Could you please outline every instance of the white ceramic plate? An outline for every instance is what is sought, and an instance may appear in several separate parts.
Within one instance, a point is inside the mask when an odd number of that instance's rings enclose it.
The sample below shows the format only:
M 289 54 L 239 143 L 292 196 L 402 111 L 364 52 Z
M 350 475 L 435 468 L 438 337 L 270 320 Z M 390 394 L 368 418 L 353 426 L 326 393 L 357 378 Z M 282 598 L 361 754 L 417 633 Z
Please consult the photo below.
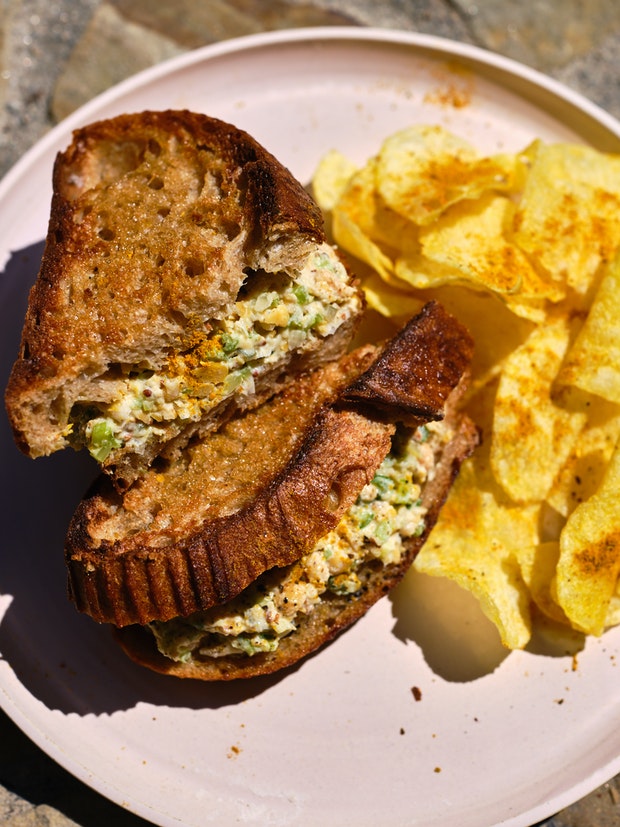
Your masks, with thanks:
M 3 418 L 1 437 L 3 518 L 0 566 L 0 702 L 10 717 L 57 762 L 110 799 L 159 825 L 397 825 L 480 827 L 529 825 L 581 797 L 620 770 L 620 695 L 618 691 L 620 628 L 588 643 L 577 659 L 538 640 L 526 651 L 507 654 L 475 603 L 451 584 L 412 575 L 344 636 L 297 668 L 273 678 L 220 686 L 201 685 L 153 675 L 129 662 L 114 645 L 108 631 L 76 612 L 66 599 L 62 546 L 66 523 L 94 470 L 87 460 L 70 452 L 32 463 L 15 450 Z M 519 148 L 535 137 L 580 141 L 618 151 L 620 127 L 612 118 L 571 92 L 525 68 L 479 50 L 430 37 L 358 28 L 290 31 L 227 42 L 191 53 L 136 77 L 94 100 L 51 132 L 0 183 L 0 328 L 3 380 L 15 355 L 28 287 L 36 274 L 47 224 L 53 156 L 69 142 L 71 129 L 93 119 L 142 108 L 188 107 L 227 119 L 250 131 L 306 182 L 324 151 L 336 146 L 359 162 L 375 152 L 383 136 L 416 120 L 443 124 L 486 150 Z

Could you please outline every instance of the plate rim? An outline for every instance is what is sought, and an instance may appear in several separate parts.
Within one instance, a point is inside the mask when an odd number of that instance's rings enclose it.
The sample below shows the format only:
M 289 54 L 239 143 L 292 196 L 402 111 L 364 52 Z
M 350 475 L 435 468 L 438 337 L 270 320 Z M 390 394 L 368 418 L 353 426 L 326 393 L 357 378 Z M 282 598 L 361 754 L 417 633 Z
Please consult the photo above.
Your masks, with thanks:
M 282 44 L 301 43 L 320 40 L 362 41 L 371 43 L 400 45 L 442 53 L 451 59 L 458 57 L 504 71 L 546 91 L 582 111 L 614 135 L 620 139 L 620 120 L 581 93 L 548 75 L 523 63 L 480 46 L 450 39 L 439 35 L 393 29 L 386 27 L 337 25 L 292 28 L 259 32 L 215 42 L 171 57 L 131 75 L 87 101 L 47 131 L 9 168 L 0 181 L 0 200 L 27 167 L 63 134 L 83 123 L 95 112 L 125 95 L 174 72 L 225 55 Z

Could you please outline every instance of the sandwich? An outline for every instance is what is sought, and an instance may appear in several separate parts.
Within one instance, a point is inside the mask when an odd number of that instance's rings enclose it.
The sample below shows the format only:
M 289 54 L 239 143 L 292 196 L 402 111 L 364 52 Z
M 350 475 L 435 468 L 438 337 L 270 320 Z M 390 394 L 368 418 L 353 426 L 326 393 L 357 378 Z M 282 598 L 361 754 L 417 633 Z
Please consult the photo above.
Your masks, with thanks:
M 215 431 L 192 440 L 172 457 L 159 458 L 124 492 L 102 473 L 76 510 L 68 529 L 65 552 L 70 596 L 77 608 L 97 621 L 113 625 L 118 642 L 132 659 L 155 671 L 184 678 L 227 680 L 271 673 L 298 662 L 362 616 L 401 579 L 430 532 L 461 463 L 477 445 L 478 431 L 459 408 L 473 348 L 469 333 L 437 303 L 431 301 L 390 342 L 363 345 L 310 371 L 257 407 L 229 418 Z
M 76 129 L 71 145 L 55 159 L 50 219 L 41 269 L 30 294 L 19 356 L 14 364 L 4 399 L 17 445 L 30 457 L 44 456 L 68 446 L 87 449 L 119 490 L 129 487 L 159 457 L 174 458 L 191 439 L 200 439 L 231 416 L 258 405 L 302 373 L 340 357 L 348 347 L 364 308 L 359 286 L 325 238 L 321 212 L 301 185 L 270 153 L 245 132 L 211 117 L 185 111 L 162 111 L 124 115 Z

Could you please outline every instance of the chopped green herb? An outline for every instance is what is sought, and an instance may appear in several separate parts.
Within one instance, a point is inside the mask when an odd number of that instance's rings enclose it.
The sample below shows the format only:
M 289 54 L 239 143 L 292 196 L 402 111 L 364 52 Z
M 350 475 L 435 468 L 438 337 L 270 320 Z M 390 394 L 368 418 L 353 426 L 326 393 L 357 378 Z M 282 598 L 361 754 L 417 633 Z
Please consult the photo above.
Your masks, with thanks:
M 224 380 L 222 387 L 223 395 L 228 395 L 238 388 L 251 374 L 251 370 L 249 367 L 245 367 L 240 370 L 228 374 Z
M 237 349 L 239 344 L 238 340 L 227 333 L 223 333 L 221 337 L 221 341 L 223 352 L 227 355 L 231 354 Z
M 288 323 L 287 328 L 295 330 L 302 330 L 306 331 L 321 324 L 324 320 L 324 316 L 319 313 L 315 314 L 309 318 L 302 315 L 300 311 L 297 309 L 292 315 Z
M 295 284 L 292 288 L 292 292 L 300 305 L 304 305 L 310 302 L 311 297 L 307 289 L 304 285 L 300 284 Z
M 327 585 L 328 589 L 334 593 L 339 595 L 354 594 L 359 591 L 361 584 L 359 579 L 354 572 L 350 572 L 332 576 L 328 580 Z
M 372 483 L 378 490 L 380 494 L 384 494 L 393 486 L 392 480 L 388 477 L 380 474 L 376 474 L 373 478 Z
M 89 451 L 93 458 L 102 463 L 113 450 L 121 446 L 120 441 L 115 437 L 110 423 L 106 421 L 95 422 L 92 428 L 89 446 Z
M 359 524 L 359 528 L 362 529 L 366 528 L 373 520 L 373 515 L 372 510 L 368 509 L 360 515 Z
M 376 528 L 374 534 L 375 539 L 380 546 L 387 541 L 393 532 L 391 523 L 387 520 L 383 520 L 378 523 Z

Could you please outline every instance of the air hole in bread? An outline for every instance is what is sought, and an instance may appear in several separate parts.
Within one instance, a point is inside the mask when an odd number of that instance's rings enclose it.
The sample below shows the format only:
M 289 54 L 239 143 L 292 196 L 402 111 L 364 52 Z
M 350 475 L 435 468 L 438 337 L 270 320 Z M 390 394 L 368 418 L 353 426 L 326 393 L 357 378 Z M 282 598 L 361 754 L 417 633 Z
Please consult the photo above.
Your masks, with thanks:
M 106 241 L 110 241 L 114 239 L 116 234 L 113 230 L 107 227 L 104 227 L 99 230 L 98 235 L 102 240 Z
M 170 211 L 170 207 L 162 207 L 157 210 L 157 212 L 158 216 L 163 219 L 167 217 L 169 215 Z
M 154 139 L 149 139 L 147 146 L 148 150 L 153 156 L 158 157 L 161 152 L 161 147 L 159 143 Z
M 184 265 L 185 273 L 190 277 L 195 277 L 200 275 L 204 273 L 205 269 L 204 262 L 196 258 L 192 258 L 187 260 Z
M 237 237 L 241 231 L 240 225 L 236 222 L 229 220 L 224 220 L 222 223 L 222 228 L 227 237 L 230 242 Z
M 153 470 L 158 473 L 163 473 L 169 468 L 170 464 L 170 460 L 160 456 L 157 456 L 153 461 L 151 466 Z
M 158 267 L 164 266 L 162 265 L 164 264 L 166 259 L 160 254 L 156 257 L 155 264 Z
M 152 176 L 148 182 L 148 187 L 152 189 L 157 190 L 164 188 L 164 183 L 163 179 L 159 176 Z
M 255 270 L 249 267 L 243 268 L 243 273 L 245 277 L 239 289 L 238 293 L 236 297 L 236 301 L 241 301 L 247 296 L 248 290 L 248 283 L 251 283 L 251 281 L 258 271 Z
M 107 465 L 106 471 L 115 477 L 115 486 L 118 491 L 122 491 L 126 490 L 129 486 L 129 481 L 126 480 L 120 477 L 116 478 L 116 465 Z

